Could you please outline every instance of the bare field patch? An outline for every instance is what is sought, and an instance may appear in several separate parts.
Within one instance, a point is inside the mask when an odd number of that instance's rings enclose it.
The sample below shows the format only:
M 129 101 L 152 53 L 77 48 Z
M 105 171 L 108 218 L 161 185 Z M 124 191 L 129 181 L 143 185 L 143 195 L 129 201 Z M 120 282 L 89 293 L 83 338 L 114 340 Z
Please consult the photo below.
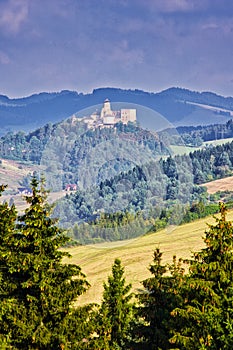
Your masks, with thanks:
M 219 191 L 233 191 L 233 176 L 232 176 L 230 177 L 229 177 L 212 181 L 201 185 L 202 186 L 206 187 L 209 194 L 213 194 Z

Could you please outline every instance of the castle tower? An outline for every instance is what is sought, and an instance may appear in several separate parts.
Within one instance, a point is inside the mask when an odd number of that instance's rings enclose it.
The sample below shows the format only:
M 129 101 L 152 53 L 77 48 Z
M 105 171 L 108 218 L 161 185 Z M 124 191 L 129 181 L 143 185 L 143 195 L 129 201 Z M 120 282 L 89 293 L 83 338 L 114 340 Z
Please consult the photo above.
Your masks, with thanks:
M 112 114 L 111 106 L 110 103 L 109 99 L 106 99 L 104 102 L 103 108 L 102 108 L 101 112 L 101 116 L 102 120 L 105 116 L 111 116 Z

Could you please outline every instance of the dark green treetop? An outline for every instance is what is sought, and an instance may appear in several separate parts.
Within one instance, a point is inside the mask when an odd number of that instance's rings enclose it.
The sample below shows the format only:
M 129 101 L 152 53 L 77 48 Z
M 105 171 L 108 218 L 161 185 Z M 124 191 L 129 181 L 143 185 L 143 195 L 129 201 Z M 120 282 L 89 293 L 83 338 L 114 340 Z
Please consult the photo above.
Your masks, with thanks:
M 169 341 L 171 334 L 170 332 L 173 327 L 173 321 L 170 314 L 172 310 L 182 303 L 182 298 L 179 293 L 180 287 L 184 279 L 184 270 L 181 258 L 178 262 L 174 255 L 172 264 L 162 265 L 162 253 L 158 247 L 154 252 L 154 259 L 149 268 L 150 271 L 153 276 L 143 281 L 144 291 L 138 294 L 139 303 L 137 315 L 137 319 L 135 323 L 134 333 L 135 339 L 135 344 L 137 344 L 137 349 L 148 350 L 168 349 L 173 348 Z
M 98 317 L 99 329 L 99 349 L 127 349 L 126 345 L 128 340 L 130 324 L 133 316 L 133 303 L 131 300 L 133 295 L 130 292 L 131 288 L 131 284 L 126 284 L 124 273 L 124 268 L 122 267 L 120 259 L 115 259 L 112 269 L 112 274 L 108 278 L 108 282 L 104 284 L 103 298 Z
M 9 248 L 11 245 L 12 238 L 14 230 L 17 214 L 14 204 L 10 207 L 7 202 L 3 202 L 5 203 L 0 203 L 0 345 L 1 349 L 8 349 L 10 344 L 9 335 L 7 331 L 7 327 L 3 326 L 5 319 L 5 314 L 11 313 L 14 306 L 11 298 L 8 298 L 10 292 L 12 287 L 8 278 L 8 270 L 6 266 L 7 262 L 10 258 Z M 1 185 L 0 188 L 0 197 L 7 186 Z
M 5 243 L 1 245 L 1 281 L 0 294 L 2 307 L 1 312 L 2 321 L 0 327 L 0 335 L 8 339 L 13 349 L 81 349 L 82 340 L 85 336 L 87 320 L 87 308 L 83 309 L 83 318 L 81 322 L 76 317 L 80 313 L 80 309 L 74 309 L 73 304 L 81 294 L 85 292 L 89 285 L 79 266 L 75 265 L 62 263 L 62 258 L 69 255 L 60 249 L 69 239 L 56 225 L 56 220 L 50 217 L 52 208 L 47 204 L 43 180 L 39 183 L 34 177 L 31 182 L 32 190 L 32 196 L 27 196 L 26 200 L 29 205 L 22 216 L 18 217 L 17 224 L 15 225 L 16 216 L 13 207 L 8 209 L 6 205 L 1 205 L 0 210 L 5 210 L 6 214 L 0 219 L 1 239 Z
M 172 313 L 176 320 L 183 320 L 182 327 L 175 330 L 171 342 L 176 344 L 181 349 L 212 349 L 216 350 L 233 348 L 233 227 L 232 222 L 226 220 L 226 208 L 224 204 L 220 204 L 220 218 L 215 217 L 216 225 L 209 225 L 209 230 L 205 233 L 204 241 L 206 246 L 200 251 L 193 254 L 193 258 L 190 262 L 189 274 L 185 284 L 181 287 L 185 296 L 184 305 L 175 309 Z

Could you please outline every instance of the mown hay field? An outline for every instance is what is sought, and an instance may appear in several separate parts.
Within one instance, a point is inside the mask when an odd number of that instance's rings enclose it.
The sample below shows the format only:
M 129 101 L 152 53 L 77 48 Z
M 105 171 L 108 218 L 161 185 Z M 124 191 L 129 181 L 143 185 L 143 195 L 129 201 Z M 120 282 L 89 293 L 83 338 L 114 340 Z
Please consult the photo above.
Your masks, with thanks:
M 81 246 L 68 249 L 72 257 L 65 260 L 66 262 L 78 264 L 86 275 L 88 280 L 91 285 L 87 293 L 79 298 L 78 303 L 83 304 L 91 302 L 95 302 L 100 303 L 103 289 L 103 281 L 107 281 L 107 276 L 111 274 L 111 268 L 115 258 L 120 258 L 125 268 L 126 281 L 132 283 L 134 293 L 142 287 L 141 281 L 151 276 L 148 270 L 149 265 L 153 260 L 153 252 L 158 246 L 163 253 L 163 263 L 172 262 L 173 255 L 184 258 L 191 257 L 192 252 L 197 251 L 204 247 L 203 238 L 205 230 L 208 229 L 207 223 L 211 224 L 215 222 L 213 216 L 183 225 L 169 228 L 156 233 L 152 233 L 133 240 L 114 243 L 108 243 L 95 245 Z M 233 220 L 233 211 L 229 211 L 228 216 L 228 220 Z

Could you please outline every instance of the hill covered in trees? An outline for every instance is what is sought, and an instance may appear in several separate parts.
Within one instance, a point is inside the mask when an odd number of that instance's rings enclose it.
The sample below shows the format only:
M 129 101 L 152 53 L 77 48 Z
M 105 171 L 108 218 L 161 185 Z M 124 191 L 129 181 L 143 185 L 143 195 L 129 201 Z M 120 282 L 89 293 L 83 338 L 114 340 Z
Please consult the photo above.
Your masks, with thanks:
M 66 185 L 72 183 L 77 184 L 82 188 L 86 188 L 119 174 L 120 172 L 130 170 L 135 166 L 149 162 L 160 157 L 169 155 L 169 149 L 159 138 L 158 134 L 144 129 L 133 123 L 129 123 L 125 125 L 121 123 L 116 124 L 115 128 L 100 128 L 89 130 L 87 126 L 84 122 L 70 118 L 63 122 L 54 125 L 48 124 L 28 134 L 22 132 L 14 133 L 8 133 L 0 138 L 0 157 L 30 163 L 39 164 L 46 174 L 47 186 L 54 191 L 59 191 L 65 188 Z M 25 179 L 25 185 L 29 185 L 30 179 Z
M 83 109 L 100 104 L 107 98 L 114 102 L 134 103 L 151 109 L 159 113 L 170 122 L 174 124 L 185 125 L 190 125 L 223 123 L 227 121 L 231 116 L 229 111 L 233 111 L 233 98 L 220 96 L 209 92 L 197 92 L 179 88 L 171 88 L 158 93 L 151 93 L 139 90 L 125 90 L 117 88 L 99 88 L 88 94 L 65 90 L 57 93 L 42 93 L 23 98 L 11 99 L 6 96 L 0 95 L 0 125 L 2 134 L 8 131 L 22 130 L 27 131 L 43 126 L 49 122 L 56 123 Z M 216 107 L 212 110 L 204 109 L 201 105 Z M 188 102 L 201 104 L 199 105 L 189 104 Z M 220 109 L 228 110 L 221 113 Z
M 83 243 L 97 242 L 104 240 L 115 240 L 131 238 L 144 233 L 152 229 L 156 230 L 167 225 L 176 225 L 193 215 L 187 213 L 187 209 L 197 213 L 201 209 L 191 205 L 200 201 L 206 203 L 210 200 L 218 200 L 216 196 L 209 197 L 204 187 L 198 186 L 208 181 L 231 175 L 233 168 L 233 143 L 229 143 L 196 151 L 187 155 L 169 157 L 141 165 L 101 182 L 97 185 L 88 187 L 84 190 L 80 189 L 76 192 L 65 197 L 57 202 L 55 213 L 60 219 L 60 224 L 67 228 L 73 225 L 72 233 L 73 237 Z M 231 193 L 225 195 L 226 199 L 231 200 Z
M 160 132 L 159 135 L 162 140 L 167 140 L 172 145 L 184 145 L 194 147 L 201 146 L 204 142 L 222 139 L 233 138 L 233 123 L 231 118 L 226 123 L 222 124 L 217 124 L 202 126 L 203 125 L 195 126 L 182 126 L 175 128 L 169 128 Z

